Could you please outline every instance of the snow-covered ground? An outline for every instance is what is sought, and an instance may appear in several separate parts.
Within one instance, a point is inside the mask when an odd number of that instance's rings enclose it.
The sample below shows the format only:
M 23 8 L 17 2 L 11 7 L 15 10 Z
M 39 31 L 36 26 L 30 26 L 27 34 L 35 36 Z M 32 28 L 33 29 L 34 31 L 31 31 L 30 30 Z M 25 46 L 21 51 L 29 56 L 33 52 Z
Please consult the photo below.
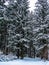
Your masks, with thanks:
M 23 60 L 19 59 L 16 59 L 8 61 L 5 61 L 1 62 L 0 60 L 0 65 L 49 65 L 49 61 L 46 61 L 45 59 L 45 61 L 38 58 L 33 59 L 35 58 L 24 58 Z
M 36 61 L 30 60 L 32 61 L 26 60 L 28 61 L 24 60 L 13 60 L 15 61 L 4 62 L 0 62 L 0 65 L 49 65 L 49 61 Z
M 49 65 L 49 61 L 43 60 L 42 60 L 39 58 L 34 58 L 36 59 L 32 58 L 28 58 L 26 56 L 23 60 L 19 59 L 17 59 L 17 57 L 11 54 L 7 55 L 5 55 L 1 53 L 0 54 L 0 65 Z
M 11 61 L 17 59 L 17 56 L 16 56 L 11 53 L 7 55 L 3 54 L 4 53 L 0 51 L 0 62 L 6 62 Z

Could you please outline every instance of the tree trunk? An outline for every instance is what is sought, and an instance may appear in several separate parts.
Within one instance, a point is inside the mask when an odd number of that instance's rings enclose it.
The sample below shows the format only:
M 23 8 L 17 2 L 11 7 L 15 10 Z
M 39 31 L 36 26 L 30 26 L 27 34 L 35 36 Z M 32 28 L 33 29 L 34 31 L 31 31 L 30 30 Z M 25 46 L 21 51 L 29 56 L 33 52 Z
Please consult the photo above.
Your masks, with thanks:
M 31 47 L 30 45 L 29 52 L 29 57 L 32 57 Z
M 21 59 L 25 58 L 24 57 L 24 52 L 23 47 L 23 43 L 21 43 L 21 52 L 20 56 L 21 54 Z
M 33 50 L 34 50 L 34 59 L 35 57 L 35 53 L 36 55 L 35 51 L 35 47 Z
M 20 56 L 19 52 L 20 52 L 18 48 L 17 53 L 17 55 L 16 53 L 18 60 L 19 58 L 19 54 Z
M 49 59 L 49 47 L 48 49 L 48 61 Z

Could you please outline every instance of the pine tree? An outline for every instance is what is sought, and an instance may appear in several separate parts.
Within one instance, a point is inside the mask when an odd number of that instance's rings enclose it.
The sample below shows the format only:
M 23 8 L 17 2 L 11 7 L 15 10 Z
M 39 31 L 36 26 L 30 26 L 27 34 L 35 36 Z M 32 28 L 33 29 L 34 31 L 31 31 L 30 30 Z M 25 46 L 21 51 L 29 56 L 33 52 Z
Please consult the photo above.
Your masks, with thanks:
M 0 0 L 0 28 L 1 28 L 0 32 L 1 36 L 0 40 L 1 44 L 1 49 L 4 53 L 5 52 L 6 55 L 6 50 L 7 38 L 7 22 L 4 18 L 5 7 L 4 2 L 5 4 L 5 0 Z
M 15 25 L 17 17 L 17 2 L 15 5 L 14 0 L 10 1 L 12 0 L 9 0 L 9 5 L 7 6 L 6 7 L 4 14 L 4 19 L 8 22 L 7 26 L 8 36 L 8 42 L 7 46 L 8 48 L 8 52 L 14 52 L 13 51 L 13 49 L 14 51 L 17 43 L 17 37 L 15 32 L 16 26 Z M 17 22 L 17 24 L 18 24 L 18 23 Z M 11 51 L 11 50 L 12 50 L 12 51 Z
M 28 42 L 27 38 L 25 38 L 26 32 L 26 27 L 27 29 L 26 24 L 28 21 L 28 10 L 29 12 L 28 7 L 29 9 L 28 4 L 28 0 L 20 0 L 22 1 L 18 0 L 17 1 L 19 10 L 18 8 L 18 11 L 19 15 L 20 15 L 18 19 L 18 23 L 19 22 L 21 26 L 21 31 L 20 29 L 19 34 L 22 34 L 22 36 L 19 40 L 21 41 L 18 43 L 21 43 L 20 48 L 21 50 L 20 55 L 21 53 L 21 58 L 23 58 L 24 52 L 23 53 L 24 49 L 26 46 L 27 48 L 27 43 L 25 42 Z M 23 50 L 21 49 L 22 47 L 23 49 Z M 17 31 L 16 30 L 16 32 L 17 32 Z M 24 47 L 24 48 L 23 48 L 23 47 Z
M 0 43 L 1 41 L 0 46 L 1 46 L 0 49 L 2 46 L 2 41 L 1 40 L 2 34 L 1 30 L 2 32 L 1 25 L 3 21 L 3 17 L 4 9 L 3 4 L 4 2 L 0 0 Z
M 16 52 L 16 55 L 18 55 L 18 58 L 19 58 L 19 53 L 20 53 L 21 58 L 23 58 L 23 54 L 24 54 L 22 50 L 23 47 L 22 46 L 24 46 L 24 48 L 28 46 L 26 46 L 27 44 L 24 44 L 29 41 L 25 38 L 26 33 L 25 32 L 27 31 L 23 29 L 28 27 L 26 27 L 26 24 L 28 20 L 28 11 L 30 11 L 28 10 L 28 0 L 23 0 L 21 1 L 21 0 L 19 0 L 16 2 L 13 1 L 13 2 L 11 1 L 11 2 L 9 2 L 9 6 L 7 8 L 5 12 L 5 19 L 7 19 L 7 20 L 10 23 L 8 27 L 9 28 L 8 31 L 9 31 L 9 38 L 8 38 L 9 40 L 8 41 L 10 41 L 8 42 L 9 44 L 8 46 L 13 49 L 13 51 L 16 50 L 15 52 Z M 21 50 L 21 52 L 19 52 Z M 22 42 L 25 42 L 25 43 Z M 19 2 L 20 1 L 20 2 Z M 23 49 L 24 50 L 24 49 Z M 17 52 L 18 51 L 18 52 Z M 22 53 L 22 54 L 21 54 Z M 22 56 L 21 55 L 22 55 Z
M 47 25 L 45 20 L 46 18 L 45 17 L 47 16 L 48 6 L 47 0 L 38 0 L 37 4 L 36 2 L 36 8 L 38 9 L 35 9 L 35 14 L 36 18 L 35 18 L 37 23 L 36 26 L 36 28 L 34 30 L 36 33 L 35 37 L 37 38 L 35 38 L 37 46 L 35 47 L 38 47 L 38 51 L 40 52 L 40 50 L 44 48 L 48 43 L 47 40 L 48 42 L 47 37 L 48 39 L 47 33 L 48 35 L 47 30 L 47 26 L 48 22 Z
M 29 40 L 28 44 L 27 44 L 29 47 L 27 51 L 27 53 L 28 55 L 26 56 L 31 57 L 35 57 L 35 53 L 33 52 L 35 52 L 34 47 L 35 49 L 34 45 L 33 40 L 34 42 L 34 36 L 33 32 L 34 26 L 34 18 L 33 20 L 34 16 L 33 12 L 29 12 L 28 16 L 29 18 L 29 19 L 26 25 L 27 25 L 26 33 L 25 37 Z M 29 51 L 29 52 L 28 53 L 28 51 Z

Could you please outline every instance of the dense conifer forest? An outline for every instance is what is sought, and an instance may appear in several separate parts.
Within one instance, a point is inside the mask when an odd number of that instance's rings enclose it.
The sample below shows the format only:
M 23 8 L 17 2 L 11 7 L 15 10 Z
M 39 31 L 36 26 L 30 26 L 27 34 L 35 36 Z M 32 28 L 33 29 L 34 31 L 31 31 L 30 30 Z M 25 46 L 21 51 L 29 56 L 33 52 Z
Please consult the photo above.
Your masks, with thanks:
M 6 55 L 7 55 L 11 53 L 12 53 L 12 54 L 17 56 L 17 58 L 19 58 L 23 59 L 24 57 L 28 57 L 33 58 L 38 57 L 42 59 L 49 59 L 49 4 L 47 0 L 38 0 L 35 4 L 35 8 L 34 13 L 32 10 L 30 13 L 29 7 L 30 9 L 29 5 L 29 1 L 27 0 L 0 0 L 0 51 L 4 52 L 2 53 Z M 7 2 L 8 2 L 8 5 L 4 4 Z

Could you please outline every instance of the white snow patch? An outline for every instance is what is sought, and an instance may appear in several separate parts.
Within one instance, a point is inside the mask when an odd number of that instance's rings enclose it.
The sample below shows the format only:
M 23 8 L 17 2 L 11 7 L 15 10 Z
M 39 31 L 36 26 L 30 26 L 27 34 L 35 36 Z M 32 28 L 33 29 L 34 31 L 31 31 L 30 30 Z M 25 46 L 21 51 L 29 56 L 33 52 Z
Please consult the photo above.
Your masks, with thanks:
M 5 62 L 0 62 L 0 65 L 49 65 L 49 62 L 47 60 L 46 62 L 42 61 L 36 61 L 38 62 L 33 61 L 29 61 L 18 60 L 16 61 Z
M 28 42 L 30 41 L 24 38 L 23 38 L 19 40 L 22 42 L 23 41 Z
M 41 58 L 30 58 L 26 57 L 23 59 L 17 59 L 15 55 L 14 57 L 12 54 L 10 54 L 6 56 L 4 55 L 0 55 L 0 60 L 2 59 L 4 61 L 0 61 L 0 64 L 1 65 L 49 65 L 49 61 L 44 60 L 46 61 L 39 59 Z M 10 61 L 5 61 L 8 59 Z M 14 59 L 14 60 L 11 59 L 15 58 Z
M 37 31 L 38 33 L 39 29 L 40 28 L 35 28 L 37 29 L 32 30 L 36 32 Z
M 7 1 L 3 4 L 7 6 L 9 5 L 9 1 Z

